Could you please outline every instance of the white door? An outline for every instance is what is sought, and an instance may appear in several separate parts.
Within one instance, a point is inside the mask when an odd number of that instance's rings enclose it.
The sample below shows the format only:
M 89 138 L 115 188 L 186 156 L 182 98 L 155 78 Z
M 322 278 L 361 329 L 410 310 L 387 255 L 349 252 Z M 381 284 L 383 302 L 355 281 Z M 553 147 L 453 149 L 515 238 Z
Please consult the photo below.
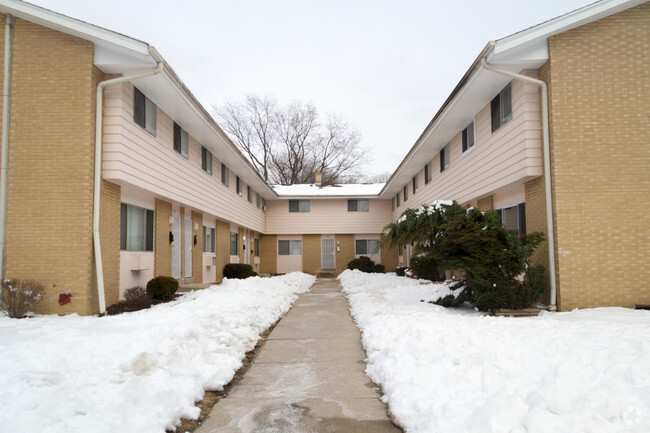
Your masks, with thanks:
M 184 244 L 185 242 L 185 277 L 192 277 L 192 244 L 193 240 L 192 231 L 192 219 L 185 219 L 184 229 L 185 235 Z
M 335 241 L 334 237 L 321 237 L 321 269 L 336 269 L 336 260 L 335 253 L 336 255 L 335 246 Z
M 172 277 L 177 279 L 181 279 L 181 217 L 177 215 L 173 216 L 172 231 L 173 240 L 172 245 Z
M 244 263 L 250 265 L 250 234 L 248 230 L 244 230 L 244 238 L 243 242 L 244 250 Z

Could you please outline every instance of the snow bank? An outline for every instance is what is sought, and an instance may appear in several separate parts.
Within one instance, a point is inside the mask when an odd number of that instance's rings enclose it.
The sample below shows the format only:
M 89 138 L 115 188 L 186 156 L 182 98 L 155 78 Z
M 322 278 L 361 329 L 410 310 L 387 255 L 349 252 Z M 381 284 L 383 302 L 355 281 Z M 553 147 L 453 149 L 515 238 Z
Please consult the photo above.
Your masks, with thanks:
M 193 404 L 202 397 L 204 389 L 219 390 L 230 381 L 247 351 L 253 348 L 261 333 L 287 312 L 299 293 L 306 292 L 315 279 L 311 275 L 293 273 L 284 276 L 264 279 L 227 280 L 221 285 L 190 293 L 172 303 L 158 305 L 148 310 L 111 317 L 45 316 L 20 320 L 0 317 L 0 430 L 10 432 L 164 432 L 182 417 L 197 418 L 200 412 Z
M 386 402 L 397 423 L 410 433 L 429 432 L 647 432 L 650 425 L 650 312 L 616 308 L 589 309 L 565 313 L 547 313 L 535 318 L 502 318 L 483 316 L 471 310 L 453 310 L 419 301 L 437 299 L 447 289 L 445 285 L 423 284 L 404 277 L 346 271 L 339 278 L 349 299 L 352 313 L 363 334 L 363 343 L 367 353 L 367 373 L 373 381 L 382 385 Z

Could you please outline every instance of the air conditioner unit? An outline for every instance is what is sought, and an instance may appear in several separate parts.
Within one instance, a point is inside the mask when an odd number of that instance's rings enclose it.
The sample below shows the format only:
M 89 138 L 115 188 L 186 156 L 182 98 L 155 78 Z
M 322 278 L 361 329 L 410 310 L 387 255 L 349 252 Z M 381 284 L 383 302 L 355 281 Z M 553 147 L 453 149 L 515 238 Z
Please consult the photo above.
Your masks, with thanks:
M 266 212 L 266 206 L 262 206 L 262 211 L 265 212 Z

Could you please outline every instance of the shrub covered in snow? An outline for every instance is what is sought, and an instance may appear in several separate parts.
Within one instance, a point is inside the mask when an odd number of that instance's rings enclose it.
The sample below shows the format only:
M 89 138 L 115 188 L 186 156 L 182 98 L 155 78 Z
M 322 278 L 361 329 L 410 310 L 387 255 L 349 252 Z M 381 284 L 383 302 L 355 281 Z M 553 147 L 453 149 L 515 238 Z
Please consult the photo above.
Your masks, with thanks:
M 352 270 L 356 269 L 368 273 L 384 273 L 384 265 L 378 265 L 367 256 L 361 256 L 358 258 L 356 258 L 349 262 L 347 266 L 348 269 Z
M 152 296 L 155 299 L 166 301 L 172 300 L 179 286 L 178 281 L 172 277 L 166 276 L 159 276 L 154 278 L 147 283 L 147 290 Z
M 8 316 L 12 318 L 24 318 L 31 309 L 36 304 L 42 299 L 44 288 L 42 285 L 34 281 L 15 279 L 5 279 L 2 283 L 2 308 L 6 311 Z
M 253 269 L 251 265 L 245 264 L 234 264 L 227 264 L 224 268 L 224 277 L 231 279 L 244 279 L 258 275 Z
M 394 269 L 397 276 L 406 276 L 406 273 L 407 267 L 398 267 Z

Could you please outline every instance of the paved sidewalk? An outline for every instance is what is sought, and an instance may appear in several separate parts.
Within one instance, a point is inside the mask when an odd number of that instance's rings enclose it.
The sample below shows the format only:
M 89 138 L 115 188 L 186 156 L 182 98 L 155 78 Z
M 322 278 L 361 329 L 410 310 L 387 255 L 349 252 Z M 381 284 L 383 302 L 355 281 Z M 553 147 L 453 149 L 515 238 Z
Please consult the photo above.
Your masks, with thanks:
M 312 287 L 311 292 L 301 295 L 289 312 L 272 331 L 257 357 L 244 376 L 214 408 L 197 433 L 234 432 L 300 433 L 307 432 L 344 432 L 365 433 L 402 432 L 388 418 L 377 388 L 364 374 L 365 357 L 360 340 L 360 335 L 348 311 L 348 305 L 336 279 L 318 279 Z

